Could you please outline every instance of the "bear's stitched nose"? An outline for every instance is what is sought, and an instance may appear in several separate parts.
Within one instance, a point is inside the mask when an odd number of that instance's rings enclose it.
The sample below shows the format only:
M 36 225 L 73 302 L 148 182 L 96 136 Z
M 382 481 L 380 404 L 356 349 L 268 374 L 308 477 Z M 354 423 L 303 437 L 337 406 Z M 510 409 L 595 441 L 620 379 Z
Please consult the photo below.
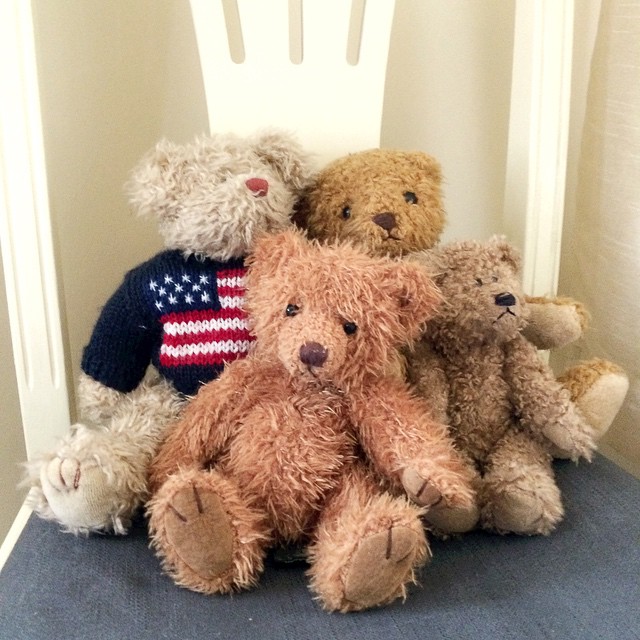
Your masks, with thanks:
M 390 231 L 396 227 L 396 218 L 392 213 L 386 212 L 372 216 L 372 221 L 377 225 L 387 231 Z
M 269 183 L 265 179 L 259 178 L 251 178 L 246 180 L 245 185 L 255 196 L 260 197 L 267 195 L 269 187 Z
M 507 292 L 503 292 L 495 296 L 495 304 L 499 306 L 503 306 L 507 307 L 512 306 L 516 304 L 516 299 L 512 294 Z
M 322 367 L 326 361 L 328 356 L 328 350 L 317 342 L 308 342 L 300 347 L 299 356 L 302 363 L 309 366 L 318 367 Z

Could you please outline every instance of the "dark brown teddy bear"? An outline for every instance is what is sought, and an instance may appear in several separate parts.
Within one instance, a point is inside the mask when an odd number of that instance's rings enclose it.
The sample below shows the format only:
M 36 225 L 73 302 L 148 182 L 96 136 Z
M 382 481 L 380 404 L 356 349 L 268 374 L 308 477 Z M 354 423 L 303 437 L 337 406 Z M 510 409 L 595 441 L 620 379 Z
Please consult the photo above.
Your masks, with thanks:
M 410 393 L 406 384 L 383 373 L 391 351 L 419 334 L 422 324 L 433 315 L 440 297 L 422 266 L 367 256 L 349 247 L 325 247 L 307 242 L 300 234 L 291 231 L 262 239 L 254 249 L 247 278 L 246 306 L 256 338 L 255 348 L 246 359 L 229 364 L 219 379 L 202 388 L 168 437 L 152 465 L 152 484 L 157 488 L 149 507 L 152 539 L 166 569 L 180 585 L 205 593 L 225 593 L 257 584 L 267 549 L 283 542 L 309 545 L 311 586 L 326 609 L 348 611 L 384 604 L 404 595 L 417 567 L 428 557 L 428 548 L 420 518 L 422 509 L 438 502 L 454 510 L 470 510 L 474 500 L 469 469 L 456 451 L 445 426 L 428 419 L 429 407 Z M 418 506 L 409 503 L 405 491 Z

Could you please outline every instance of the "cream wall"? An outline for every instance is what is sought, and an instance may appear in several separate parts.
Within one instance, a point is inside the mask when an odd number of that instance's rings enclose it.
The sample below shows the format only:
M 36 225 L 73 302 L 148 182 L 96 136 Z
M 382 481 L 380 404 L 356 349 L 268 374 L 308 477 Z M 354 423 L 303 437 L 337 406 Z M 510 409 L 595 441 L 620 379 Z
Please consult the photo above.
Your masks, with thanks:
M 382 146 L 424 150 L 436 156 L 441 162 L 445 178 L 445 202 L 449 220 L 444 239 L 484 238 L 503 231 L 502 218 L 510 94 L 515 2 L 511 0 L 398 0 L 390 50 L 382 135 Z
M 207 129 L 206 112 L 188 3 L 184 0 L 109 0 L 35 0 L 33 5 L 51 210 L 55 233 L 58 267 L 61 278 L 61 305 L 64 310 L 64 333 L 71 376 L 69 387 L 74 389 L 82 350 L 102 304 L 119 283 L 125 270 L 153 254 L 161 245 L 152 220 L 141 220 L 130 213 L 121 187 L 137 159 L 162 136 L 182 142 Z

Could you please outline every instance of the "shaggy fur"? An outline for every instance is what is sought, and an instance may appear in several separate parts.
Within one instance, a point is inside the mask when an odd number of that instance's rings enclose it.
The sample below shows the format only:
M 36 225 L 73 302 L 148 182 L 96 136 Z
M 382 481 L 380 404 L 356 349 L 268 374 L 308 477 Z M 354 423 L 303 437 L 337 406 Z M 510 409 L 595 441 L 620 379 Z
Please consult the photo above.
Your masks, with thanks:
M 350 247 L 324 247 L 306 242 L 299 233 L 289 232 L 262 239 L 255 247 L 247 280 L 247 306 L 257 340 L 254 351 L 246 359 L 230 364 L 219 379 L 203 387 L 165 441 L 150 468 L 155 495 L 149 506 L 153 545 L 177 583 L 210 594 L 249 587 L 261 572 L 264 549 L 278 543 L 310 543 L 311 586 L 326 609 L 350 611 L 383 604 L 405 595 L 405 585 L 414 579 L 414 570 L 429 555 L 420 520 L 421 509 L 401 497 L 405 473 L 422 478 L 414 499 L 421 508 L 436 502 L 463 509 L 474 503 L 469 470 L 457 454 L 444 426 L 427 419 L 428 407 L 410 394 L 405 384 L 382 374 L 392 349 L 418 335 L 422 323 L 432 316 L 440 299 L 430 279 L 419 265 L 370 258 Z M 204 488 L 219 507 L 213 517 L 204 507 L 181 521 L 182 533 L 167 536 L 167 522 L 176 525 L 173 494 L 181 490 L 185 496 L 197 486 L 200 503 L 205 504 Z M 201 518 L 232 523 L 225 529 L 233 540 L 224 559 L 214 557 L 215 539 L 202 533 Z M 393 493 L 384 492 L 375 478 L 383 478 Z M 216 572 L 211 564 L 225 568 Z
M 288 134 L 267 130 L 247 139 L 224 133 L 200 138 L 192 143 L 180 146 L 164 140 L 145 156 L 133 171 L 126 188 L 136 213 L 156 216 L 166 248 L 222 261 L 245 256 L 256 236 L 290 227 L 294 200 L 308 179 L 307 158 L 296 141 Z M 129 393 L 122 393 L 82 374 L 77 395 L 85 424 L 74 425 L 56 449 L 29 463 L 26 484 L 33 487 L 31 504 L 42 517 L 56 520 L 66 529 L 73 532 L 106 531 L 125 533 L 133 513 L 147 496 L 147 475 L 149 460 L 156 450 L 168 424 L 175 420 L 185 399 L 163 380 L 141 386 Z M 267 190 L 256 195 L 246 181 L 258 178 L 258 186 Z
M 405 256 L 410 253 L 435 249 L 445 224 L 441 186 L 442 178 L 440 166 L 434 158 L 424 153 L 373 149 L 341 157 L 317 173 L 302 196 L 295 219 L 311 237 L 324 241 L 349 240 L 371 255 Z M 569 298 L 526 297 L 529 320 L 523 330 L 523 335 L 541 350 L 561 347 L 579 338 L 586 329 L 588 317 L 583 305 Z M 561 380 L 573 379 L 572 390 L 578 403 L 600 436 L 607 431 L 624 400 L 628 384 L 625 374 L 618 369 L 612 376 L 599 367 L 600 376 L 584 376 L 583 371 L 592 369 L 589 362 L 584 362 L 567 371 Z M 409 351 L 404 359 L 394 360 L 388 369 L 403 373 L 407 358 L 412 359 Z M 423 376 L 435 375 L 424 370 Z
M 446 419 L 461 450 L 465 453 L 476 476 L 480 526 L 501 533 L 549 534 L 563 516 L 560 493 L 553 479 L 551 445 L 559 446 L 575 459 L 582 457 L 589 459 L 594 448 L 593 431 L 571 400 L 569 392 L 556 381 L 550 369 L 538 358 L 535 348 L 521 335 L 529 314 L 518 277 L 519 257 L 503 238 L 495 238 L 488 243 L 465 242 L 449 245 L 437 251 L 413 256 L 438 272 L 436 280 L 446 299 L 437 316 L 429 322 L 415 353 L 410 374 L 415 387 L 428 399 L 440 395 L 434 406 L 446 411 Z M 445 532 L 454 530 L 446 506 L 427 512 L 426 519 Z M 433 367 L 440 375 L 422 376 Z M 468 521 L 466 527 L 476 524 Z
M 168 425 L 177 419 L 184 401 L 176 393 L 171 385 L 161 380 L 144 383 L 133 392 L 123 396 L 116 406 L 112 407 L 107 421 L 104 410 L 95 410 L 104 423 L 75 424 L 55 450 L 28 463 L 26 483 L 31 486 L 30 503 L 42 518 L 59 521 L 66 531 L 86 534 L 92 531 L 112 531 L 119 534 L 125 533 L 130 523 L 132 515 L 147 497 L 147 470 Z M 98 396 L 102 385 L 88 378 L 81 383 L 85 390 L 95 386 L 94 395 Z

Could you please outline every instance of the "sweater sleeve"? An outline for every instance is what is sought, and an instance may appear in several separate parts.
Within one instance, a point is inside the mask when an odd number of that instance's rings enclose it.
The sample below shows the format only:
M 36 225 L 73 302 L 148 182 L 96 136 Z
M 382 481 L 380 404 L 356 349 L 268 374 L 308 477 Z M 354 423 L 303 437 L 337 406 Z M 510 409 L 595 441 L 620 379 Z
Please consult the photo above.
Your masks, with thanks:
M 90 340 L 84 350 L 81 366 L 84 373 L 108 387 L 126 393 L 136 388 L 144 376 L 151 359 L 156 330 L 154 319 L 145 313 L 138 291 L 136 270 L 127 274 L 122 284 L 109 299 L 103 308 L 97 321 Z

